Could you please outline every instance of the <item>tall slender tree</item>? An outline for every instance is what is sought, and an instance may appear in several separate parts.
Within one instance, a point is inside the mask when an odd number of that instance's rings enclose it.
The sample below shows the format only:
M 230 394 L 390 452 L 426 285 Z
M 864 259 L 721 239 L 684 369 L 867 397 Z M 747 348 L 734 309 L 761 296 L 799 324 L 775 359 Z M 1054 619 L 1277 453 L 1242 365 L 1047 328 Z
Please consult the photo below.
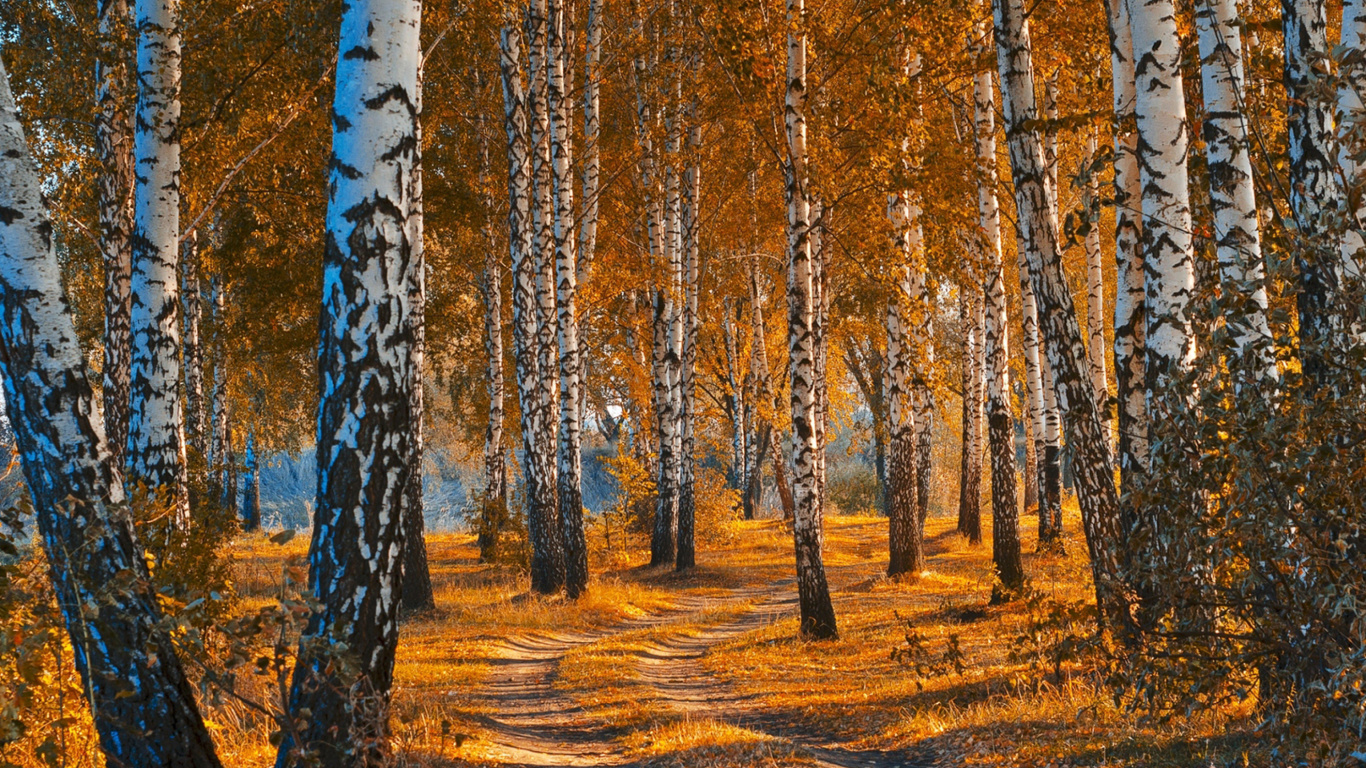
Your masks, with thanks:
M 993 13 L 1002 105 L 1014 185 L 1016 206 L 1028 261 L 1028 271 L 1039 305 L 1042 336 L 1050 365 L 1068 406 L 1064 414 L 1076 472 L 1078 494 L 1099 606 L 1107 622 L 1126 623 L 1127 592 L 1120 578 L 1118 551 L 1119 536 L 1118 503 L 1108 448 L 1105 444 L 1094 393 L 1083 373 L 1085 350 L 1070 291 L 1062 271 L 1055 224 L 1049 213 L 1043 152 L 1037 129 L 1031 38 L 1022 0 L 993 0 Z
M 1195 351 L 1188 309 L 1195 283 L 1193 232 L 1187 169 L 1189 135 L 1182 79 L 1176 15 L 1173 0 L 1144 0 L 1131 4 L 1133 44 L 1138 59 L 1135 108 L 1144 221 L 1144 248 L 1148 408 L 1154 416 L 1166 407 L 1161 404 L 1173 378 L 1191 364 Z
M 507 463 L 503 437 L 504 413 L 503 274 L 502 259 L 498 256 L 492 214 L 495 207 L 491 188 L 489 138 L 483 114 L 479 118 L 480 188 L 488 218 L 484 225 L 482 239 L 486 249 L 483 272 L 480 281 L 485 311 L 485 348 L 487 360 L 487 390 L 489 405 L 484 448 L 484 486 L 478 541 L 481 562 L 489 562 L 495 556 L 502 527 L 507 517 Z M 482 77 L 480 68 L 475 68 L 476 83 L 482 94 Z M 516 214 L 514 205 L 509 217 Z
M 1289 197 L 1298 235 L 1305 241 L 1295 250 L 1300 284 L 1298 304 L 1301 361 L 1307 375 L 1318 380 L 1326 373 L 1338 334 L 1343 327 L 1339 294 L 1344 276 L 1339 226 L 1335 222 L 1343 202 L 1338 174 L 1334 119 L 1335 103 L 1318 87 L 1320 62 L 1329 55 L 1325 0 L 1284 0 L 1281 4 L 1284 35 L 1284 76 L 1287 95 L 1287 137 L 1289 160 Z
M 1243 104 L 1245 81 L 1241 32 L 1236 5 L 1232 0 L 1203 0 L 1196 5 L 1196 23 L 1201 61 L 1202 88 L 1206 109 L 1203 130 L 1209 173 L 1210 197 L 1213 210 L 1217 256 L 1225 289 L 1231 295 L 1245 297 L 1241 311 L 1228 318 L 1241 355 L 1251 355 L 1252 373 L 1257 377 L 1275 378 L 1277 374 L 1267 313 L 1268 302 L 1250 150 L 1248 124 Z
M 405 494 L 403 533 L 404 546 L 401 588 L 401 604 L 404 609 L 414 611 L 434 609 L 435 601 L 429 567 L 425 537 L 425 514 L 423 474 L 425 441 L 426 283 L 426 269 L 423 215 L 422 131 L 421 118 L 425 71 L 420 61 L 413 97 L 416 114 L 412 165 L 408 179 L 408 217 L 411 233 L 409 244 L 410 251 L 406 283 L 409 310 L 410 374 L 409 428 L 410 432 L 410 465 Z
M 181 525 L 189 524 L 181 395 L 179 306 L 180 102 L 181 56 L 179 0 L 138 0 L 134 8 L 138 33 L 137 76 L 139 84 L 134 131 L 134 215 L 131 239 L 130 318 L 131 340 L 128 443 L 126 456 L 127 480 L 156 489 L 170 489 Z
M 1102 408 L 1102 423 L 1107 445 L 1112 444 L 1109 408 L 1109 390 L 1106 366 L 1107 351 L 1105 328 L 1105 304 L 1103 256 L 1101 245 L 1099 182 L 1094 168 L 1098 144 L 1097 134 L 1094 128 L 1088 132 L 1084 170 L 1085 177 L 1082 203 L 1087 229 L 1084 239 L 1087 269 L 1087 328 L 1088 332 L 1087 355 L 1089 372 L 1097 403 Z
M 96 64 L 96 83 L 95 150 L 101 166 L 98 180 L 99 246 L 105 273 L 105 330 L 102 399 L 105 427 L 112 453 L 120 466 L 127 446 L 131 343 L 130 316 L 132 193 L 134 183 L 132 125 L 127 107 L 129 92 L 127 57 L 127 44 L 130 28 L 128 0 L 103 0 L 97 4 L 99 58 Z
M 208 455 L 208 427 L 203 376 L 204 366 L 201 328 L 203 313 L 199 271 L 199 243 L 197 233 L 193 231 L 187 234 L 182 245 L 181 262 L 181 290 L 183 329 L 183 381 L 185 389 L 186 427 L 188 442 L 202 458 Z
M 94 401 L 93 389 L 65 296 L 52 226 L 42 198 L 43 182 L 29 152 L 4 66 L 0 61 L 0 317 L 0 372 L 3 376 L 6 413 L 14 435 L 46 559 L 93 721 L 108 763 L 151 767 L 217 768 L 221 765 L 172 641 L 163 631 L 159 598 L 151 588 L 146 559 L 136 539 L 117 464 L 107 444 Z
M 563 0 L 548 0 L 548 52 L 545 59 L 548 69 L 547 101 L 549 116 L 555 215 L 554 223 L 556 298 L 559 358 L 559 423 L 557 447 L 557 485 L 558 511 L 564 550 L 566 592 L 572 598 L 578 598 L 586 588 L 588 576 L 587 549 L 583 522 L 581 400 L 581 357 L 577 303 L 578 277 L 571 115 L 572 95 L 572 73 L 567 72 L 573 51 L 567 39 L 572 32 L 573 18 L 567 14 Z
M 885 320 L 887 338 L 883 388 L 885 394 L 888 441 L 886 501 L 889 527 L 889 576 L 914 575 L 924 570 L 923 532 L 918 522 L 917 493 L 917 464 L 915 414 L 911 404 L 912 350 L 909 340 L 906 305 L 910 302 L 912 260 L 913 256 L 909 223 L 909 202 L 905 194 L 889 194 L 888 199 L 888 215 L 892 223 L 891 282 Z
M 973 528 L 980 532 L 981 504 L 981 433 L 984 396 L 982 354 L 984 343 L 977 321 L 980 307 L 983 301 L 975 277 L 976 265 L 968 265 L 969 276 L 960 287 L 960 322 L 964 335 L 964 346 L 962 362 L 962 435 L 960 451 L 960 472 L 958 518 L 957 532 L 968 536 Z
M 319 349 L 318 486 L 310 554 L 310 588 L 321 606 L 304 631 L 289 697 L 290 714 L 302 724 L 282 741 L 277 762 L 281 767 L 299 764 L 310 753 L 324 766 L 378 765 L 387 758 L 389 697 L 397 640 L 405 514 L 413 466 L 412 407 L 413 378 L 411 295 L 413 261 L 420 248 L 422 209 L 414 199 L 418 163 L 421 0 L 357 0 L 343 9 L 337 55 Z M 338 664 L 326 651 L 325 639 L 341 640 L 353 655 L 355 666 Z
M 813 334 L 817 309 L 814 302 L 809 180 L 807 176 L 807 38 L 804 0 L 787 0 L 787 84 L 784 110 L 787 144 L 786 179 L 788 274 L 788 330 L 794 500 L 793 530 L 797 567 L 801 635 L 814 638 L 836 638 L 837 628 L 823 563 L 822 501 L 816 479 L 817 453 L 823 450 L 816 427 L 816 414 L 814 366 L 818 341 Z
M 1001 242 L 1000 211 L 996 192 L 998 180 L 996 150 L 995 106 L 991 69 L 980 65 L 974 76 L 974 143 L 976 159 L 979 237 L 984 258 L 980 261 L 987 277 L 984 294 L 985 312 L 985 331 L 986 407 L 990 450 L 993 546 L 993 560 L 998 581 L 1008 591 L 1018 590 L 1023 584 L 1024 576 L 1018 533 L 1019 509 L 1017 504 L 1014 430 L 1008 360 L 1008 319 Z M 980 24 L 974 37 L 973 56 L 979 61 L 985 60 L 987 31 L 984 24 Z M 981 542 L 980 518 L 975 529 L 965 532 L 971 542 Z
M 696 502 L 695 497 L 696 458 L 695 454 L 697 409 L 696 405 L 698 340 L 701 320 L 698 312 L 699 274 L 699 217 L 701 174 L 700 158 L 702 129 L 697 116 L 697 103 L 695 98 L 687 104 L 685 116 L 687 120 L 687 141 L 681 205 L 683 304 L 681 315 L 682 339 L 680 363 L 680 477 L 676 569 L 682 570 L 694 567 L 696 558 L 695 529 Z M 700 67 L 700 58 L 694 57 L 691 68 L 695 81 Z
M 1110 43 L 1112 106 L 1115 117 L 1113 195 L 1115 210 L 1116 291 L 1114 305 L 1114 363 L 1118 406 L 1116 460 L 1120 470 L 1122 489 L 1127 493 L 1146 469 L 1148 460 L 1146 386 L 1146 319 L 1142 240 L 1142 191 L 1135 124 L 1136 83 L 1135 57 L 1128 0 L 1106 0 L 1107 26 Z M 1122 508 L 1123 530 L 1130 531 L 1134 524 L 1131 504 Z

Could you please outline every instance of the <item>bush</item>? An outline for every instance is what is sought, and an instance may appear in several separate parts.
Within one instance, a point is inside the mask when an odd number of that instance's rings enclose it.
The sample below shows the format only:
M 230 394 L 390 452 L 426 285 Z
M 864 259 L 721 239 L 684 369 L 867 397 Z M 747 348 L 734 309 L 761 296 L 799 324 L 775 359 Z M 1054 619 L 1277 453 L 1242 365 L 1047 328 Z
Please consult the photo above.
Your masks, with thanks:
M 1230 330 L 1220 319 L 1237 311 L 1225 300 L 1212 299 L 1201 308 L 1196 336 L 1212 340 L 1199 354 L 1192 372 L 1175 383 L 1152 418 L 1152 470 L 1125 502 L 1133 512 L 1129 572 L 1138 600 L 1139 639 L 1127 657 L 1122 690 L 1136 706 L 1166 716 L 1245 700 L 1257 704 L 1280 753 L 1327 765 L 1344 761 L 1366 725 L 1366 687 L 1362 664 L 1366 654 L 1366 624 L 1359 601 L 1366 589 L 1362 532 L 1366 522 L 1366 499 L 1360 492 L 1366 460 L 1366 361 L 1360 348 L 1335 349 L 1325 357 L 1335 364 L 1312 379 L 1300 371 L 1300 357 L 1280 359 L 1280 381 L 1258 381 L 1234 351 Z M 1278 339 L 1277 350 L 1290 349 L 1292 339 Z

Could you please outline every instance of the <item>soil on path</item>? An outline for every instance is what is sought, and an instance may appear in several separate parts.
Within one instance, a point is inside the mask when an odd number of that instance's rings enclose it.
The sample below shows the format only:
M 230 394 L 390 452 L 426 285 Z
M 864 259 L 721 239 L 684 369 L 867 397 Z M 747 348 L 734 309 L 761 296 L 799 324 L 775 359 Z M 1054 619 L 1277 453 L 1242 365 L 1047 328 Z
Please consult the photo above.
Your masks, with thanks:
M 702 716 L 784 740 L 801 749 L 808 763 L 828 768 L 920 768 L 935 764 L 926 753 L 869 751 L 844 746 L 834 734 L 816 732 L 779 717 L 748 700 L 707 670 L 702 660 L 711 647 L 767 625 L 797 611 L 795 588 L 790 577 L 760 588 L 736 589 L 721 597 L 686 597 L 673 610 L 587 632 L 530 636 L 508 639 L 485 686 L 487 699 L 494 714 L 486 719 L 487 756 L 507 766 L 608 766 L 649 765 L 648 761 L 632 762 L 620 740 L 620 729 L 582 709 L 569 695 L 553 686 L 562 660 L 573 649 L 620 634 L 654 628 L 666 630 L 635 659 L 637 673 L 654 699 L 677 712 Z M 745 612 L 719 623 L 705 624 L 701 631 L 668 631 L 668 624 L 694 624 L 705 613 L 743 602 L 751 605 Z

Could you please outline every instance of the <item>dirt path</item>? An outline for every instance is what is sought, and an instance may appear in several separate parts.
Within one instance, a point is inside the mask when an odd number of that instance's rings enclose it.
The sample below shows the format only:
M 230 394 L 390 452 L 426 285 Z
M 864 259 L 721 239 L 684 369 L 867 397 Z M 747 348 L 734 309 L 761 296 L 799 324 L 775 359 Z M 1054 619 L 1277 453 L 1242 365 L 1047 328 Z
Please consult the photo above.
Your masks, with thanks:
M 842 744 L 830 734 L 814 732 L 764 710 L 725 682 L 717 679 L 704 666 L 703 659 L 712 647 L 798 612 L 797 599 L 792 582 L 778 582 L 769 588 L 767 596 L 750 611 L 729 621 L 709 626 L 700 632 L 668 634 L 638 658 L 639 675 L 657 691 L 660 698 L 678 711 L 707 717 L 785 740 L 799 747 L 823 768 L 920 768 L 934 764 L 932 755 L 903 751 L 890 752 L 854 749 Z
M 611 723 L 596 720 L 553 684 L 564 655 L 575 648 L 627 632 L 695 621 L 702 613 L 735 603 L 750 602 L 753 606 L 741 615 L 694 632 L 669 632 L 636 658 L 637 673 L 657 700 L 680 712 L 701 715 L 783 739 L 801 748 L 817 765 L 830 768 L 919 768 L 933 764 L 927 755 L 904 752 L 861 751 L 845 747 L 829 734 L 813 733 L 763 710 L 709 673 L 702 662 L 711 647 L 764 626 L 798 610 L 791 578 L 761 588 L 736 590 L 723 597 L 689 597 L 671 611 L 589 632 L 508 639 L 485 688 L 495 714 L 485 722 L 490 730 L 488 755 L 510 766 L 630 766 Z

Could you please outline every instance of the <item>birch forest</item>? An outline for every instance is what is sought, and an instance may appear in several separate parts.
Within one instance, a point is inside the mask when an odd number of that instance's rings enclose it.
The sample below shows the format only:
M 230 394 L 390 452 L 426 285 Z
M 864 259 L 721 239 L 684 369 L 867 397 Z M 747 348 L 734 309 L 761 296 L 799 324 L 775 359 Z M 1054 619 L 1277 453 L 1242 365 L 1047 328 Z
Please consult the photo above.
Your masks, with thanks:
M 1366 9 L 1362 0 L 34 0 L 0 0 L 0 381 L 0 768 L 403 768 L 473 766 L 1366 768 Z

